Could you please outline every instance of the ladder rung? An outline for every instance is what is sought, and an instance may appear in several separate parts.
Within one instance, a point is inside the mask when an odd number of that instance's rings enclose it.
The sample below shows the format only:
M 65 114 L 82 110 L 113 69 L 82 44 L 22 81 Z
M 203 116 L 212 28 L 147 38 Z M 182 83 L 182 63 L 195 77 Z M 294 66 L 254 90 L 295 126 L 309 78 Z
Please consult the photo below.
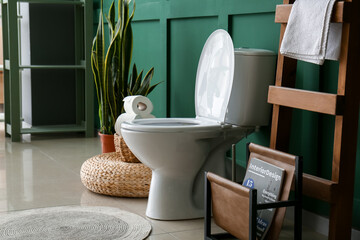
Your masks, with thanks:
M 268 103 L 294 108 L 316 112 L 321 113 L 333 115 L 341 115 L 343 107 L 343 102 L 344 97 L 336 94 L 323 93 L 284 87 L 270 86 L 268 96 Z
M 349 2 L 340 1 L 335 3 L 331 20 L 333 22 L 348 22 L 348 20 L 350 16 L 349 12 L 351 3 Z M 281 5 L 277 5 L 276 7 L 275 22 L 278 23 L 287 23 L 291 11 L 292 5 L 293 4 L 283 4 Z
M 338 183 L 311 175 L 303 173 L 303 194 L 308 196 L 313 197 L 318 199 L 329 203 L 333 203 L 335 198 L 337 194 L 338 187 Z

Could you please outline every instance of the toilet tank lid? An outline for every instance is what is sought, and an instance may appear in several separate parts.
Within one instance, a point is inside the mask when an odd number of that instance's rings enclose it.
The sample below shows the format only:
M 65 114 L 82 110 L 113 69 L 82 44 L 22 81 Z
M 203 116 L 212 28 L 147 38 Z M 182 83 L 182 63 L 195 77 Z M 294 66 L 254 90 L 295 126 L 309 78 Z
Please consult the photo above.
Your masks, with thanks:
M 263 49 L 245 48 L 235 48 L 235 55 L 241 54 L 240 55 L 257 56 L 274 56 L 277 54 L 274 52 L 269 50 Z

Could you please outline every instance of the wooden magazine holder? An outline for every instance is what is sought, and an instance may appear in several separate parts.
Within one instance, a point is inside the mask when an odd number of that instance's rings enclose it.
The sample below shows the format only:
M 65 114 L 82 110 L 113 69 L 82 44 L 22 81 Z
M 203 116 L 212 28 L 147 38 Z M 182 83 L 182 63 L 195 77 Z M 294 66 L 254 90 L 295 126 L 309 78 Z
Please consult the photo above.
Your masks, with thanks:
M 256 240 L 256 211 L 261 209 L 276 208 L 274 217 L 265 239 L 278 239 L 281 229 L 287 206 L 295 206 L 294 223 L 294 239 L 301 239 L 302 219 L 301 215 L 302 201 L 302 161 L 300 157 L 288 154 L 258 145 L 252 143 L 247 145 L 247 159 L 257 158 L 284 169 L 285 173 L 280 197 L 278 202 L 270 203 L 257 204 L 257 190 L 247 188 L 239 184 L 226 179 L 212 173 L 205 173 L 205 240 L 214 240 L 232 236 L 242 240 L 249 239 Z M 211 234 L 211 210 L 216 224 L 228 232 L 230 234 Z M 288 200 L 291 188 L 294 184 L 295 192 L 294 200 Z

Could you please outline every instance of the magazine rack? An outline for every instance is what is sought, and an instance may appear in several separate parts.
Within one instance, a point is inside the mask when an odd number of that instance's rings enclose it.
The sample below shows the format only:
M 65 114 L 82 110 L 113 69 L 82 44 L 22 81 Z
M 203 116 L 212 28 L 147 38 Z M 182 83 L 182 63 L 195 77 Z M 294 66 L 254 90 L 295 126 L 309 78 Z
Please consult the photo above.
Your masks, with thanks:
M 247 145 L 247 160 L 254 157 L 284 169 L 285 173 L 283 181 L 282 190 L 278 202 L 270 203 L 257 204 L 257 190 L 247 188 L 239 184 L 226 179 L 209 172 L 205 174 L 205 240 L 216 240 L 225 237 L 235 237 L 243 240 L 247 239 L 256 240 L 256 211 L 264 209 L 276 208 L 274 216 L 268 232 L 264 239 L 278 239 L 285 214 L 286 207 L 295 206 L 294 223 L 294 239 L 301 239 L 302 227 L 302 158 L 300 157 L 288 154 L 258 145 L 252 143 Z M 228 232 L 224 234 L 211 234 L 211 211 L 216 224 Z M 295 190 L 294 200 L 288 200 L 292 185 Z

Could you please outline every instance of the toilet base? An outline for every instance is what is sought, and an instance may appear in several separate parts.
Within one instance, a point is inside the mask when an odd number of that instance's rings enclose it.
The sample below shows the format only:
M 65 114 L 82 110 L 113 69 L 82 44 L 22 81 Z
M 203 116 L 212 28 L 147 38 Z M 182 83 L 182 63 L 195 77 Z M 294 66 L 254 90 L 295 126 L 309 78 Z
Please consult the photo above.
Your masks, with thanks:
M 178 220 L 185 219 L 202 218 L 204 213 L 202 209 L 195 206 L 192 198 L 192 194 L 194 178 L 187 175 L 183 176 L 169 176 L 153 171 L 151 184 L 146 212 L 146 216 L 153 219 L 164 220 Z

